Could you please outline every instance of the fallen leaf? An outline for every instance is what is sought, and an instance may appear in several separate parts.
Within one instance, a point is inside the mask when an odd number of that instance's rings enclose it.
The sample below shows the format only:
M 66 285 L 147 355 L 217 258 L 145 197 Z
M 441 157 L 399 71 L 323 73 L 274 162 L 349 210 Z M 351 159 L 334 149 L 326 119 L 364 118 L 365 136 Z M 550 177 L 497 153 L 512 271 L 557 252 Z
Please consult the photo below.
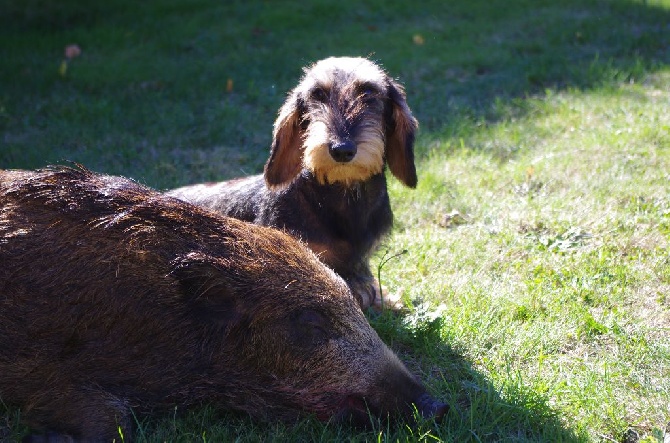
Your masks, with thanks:
M 526 175 L 527 181 L 530 181 L 532 179 L 535 172 L 535 169 L 533 165 L 530 165 L 526 170 Z
M 63 60 L 60 65 L 58 71 L 59 74 L 63 77 L 65 77 L 67 72 L 67 61 L 65 60 Z
M 440 226 L 445 228 L 449 228 L 469 223 L 469 220 L 457 210 L 452 210 L 449 214 L 444 214 L 438 222 Z

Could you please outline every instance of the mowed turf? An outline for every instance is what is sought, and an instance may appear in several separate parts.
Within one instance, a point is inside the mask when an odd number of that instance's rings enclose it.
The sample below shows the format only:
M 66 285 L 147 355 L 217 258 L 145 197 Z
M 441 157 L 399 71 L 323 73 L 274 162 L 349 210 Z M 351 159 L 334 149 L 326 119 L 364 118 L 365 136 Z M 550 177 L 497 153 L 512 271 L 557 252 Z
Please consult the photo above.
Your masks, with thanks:
M 406 85 L 409 104 L 422 125 L 416 146 L 419 187 L 413 191 L 388 178 L 397 227 L 372 261 L 384 287 L 402 295 L 411 313 L 404 316 L 370 315 L 372 325 L 451 410 L 440 425 L 420 420 L 416 428 L 391 428 L 377 422 L 367 432 L 306 420 L 295 425 L 263 423 L 212 409 L 174 413 L 139 423 L 138 441 L 571 441 L 661 442 L 670 431 L 670 3 L 666 1 L 427 1 L 419 3 L 390 1 L 334 2 L 171 0 L 89 2 L 40 0 L 0 0 L 0 168 L 34 168 L 69 159 L 101 172 L 128 176 L 159 189 L 208 180 L 221 180 L 260 172 L 268 153 L 272 124 L 286 92 L 297 83 L 303 65 L 331 55 L 370 56 Z M 9 408 L 0 418 L 0 439 L 19 439 L 29 430 L 16 424 L 22 412 Z M 79 44 L 82 54 L 63 65 L 65 45 Z

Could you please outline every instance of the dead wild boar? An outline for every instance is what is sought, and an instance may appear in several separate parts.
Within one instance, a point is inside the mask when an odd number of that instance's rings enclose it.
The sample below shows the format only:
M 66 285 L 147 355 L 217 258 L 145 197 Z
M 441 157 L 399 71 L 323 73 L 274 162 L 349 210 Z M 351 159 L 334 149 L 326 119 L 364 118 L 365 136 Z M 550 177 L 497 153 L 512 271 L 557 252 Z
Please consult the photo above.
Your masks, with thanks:
M 80 440 L 110 440 L 118 436 L 118 425 L 128 440 L 135 414 L 144 415 L 157 411 L 207 404 L 217 408 L 241 411 L 259 419 L 291 421 L 310 413 L 322 420 L 368 421 L 368 411 L 376 416 L 409 417 L 415 406 L 423 416 L 440 418 L 448 407 L 432 399 L 369 325 L 344 282 L 296 240 L 276 230 L 240 222 L 163 195 L 124 178 L 95 174 L 83 168 L 53 167 L 38 171 L 0 171 L 0 400 L 21 409 L 21 417 L 35 429 Z

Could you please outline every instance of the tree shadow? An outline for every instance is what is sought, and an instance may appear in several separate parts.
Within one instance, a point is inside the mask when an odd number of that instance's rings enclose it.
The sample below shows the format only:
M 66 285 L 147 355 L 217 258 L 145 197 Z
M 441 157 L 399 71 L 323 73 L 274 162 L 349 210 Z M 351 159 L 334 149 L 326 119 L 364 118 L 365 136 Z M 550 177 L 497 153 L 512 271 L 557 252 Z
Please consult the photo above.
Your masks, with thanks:
M 556 90 L 597 88 L 620 81 L 637 81 L 670 61 L 670 10 L 632 1 L 532 2 L 515 0 L 505 4 L 505 8 L 485 9 L 469 2 L 451 2 L 433 11 L 434 21 L 443 25 L 426 31 L 424 37 L 425 44 L 409 54 L 410 60 L 401 68 L 408 90 L 412 92 L 414 107 L 425 128 L 430 131 L 438 130 L 448 123 L 451 114 L 465 111 L 494 121 L 498 116 L 494 105 L 500 101 L 540 94 L 549 88 Z M 432 109 L 445 105 L 448 111 L 441 115 L 424 115 L 424 109 Z M 420 17 L 414 17 L 419 30 Z
M 406 85 L 409 103 L 421 124 L 421 135 L 431 140 L 458 135 L 461 125 L 527 115 L 522 98 L 543 94 L 547 90 L 594 89 L 624 81 L 638 82 L 670 62 L 670 11 L 647 1 L 625 0 L 510 1 L 497 5 L 485 0 L 457 1 L 426 0 L 419 5 L 398 1 L 335 2 L 325 1 L 232 2 L 153 0 L 140 4 L 122 0 L 92 4 L 73 1 L 33 0 L 0 0 L 1 54 L 11 61 L 21 52 L 21 65 L 0 68 L 0 79 L 9 87 L 0 100 L 0 128 L 7 128 L 5 153 L 0 155 L 4 167 L 35 167 L 64 158 L 84 162 L 91 168 L 136 176 L 139 163 L 155 165 L 146 178 L 151 185 L 161 187 L 260 172 L 269 146 L 272 123 L 286 91 L 296 85 L 302 66 L 331 55 L 371 56 Z M 83 47 L 84 53 L 69 82 L 59 81 L 54 71 L 42 69 L 54 52 L 75 37 Z M 228 167 L 218 172 L 197 162 L 192 171 L 175 157 L 194 148 L 206 151 L 215 147 L 232 155 Z M 65 146 L 54 154 L 31 138 L 46 126 L 56 127 L 62 122 L 63 128 L 46 133 L 52 144 Z M 87 111 L 83 119 L 78 111 L 70 117 L 82 120 L 74 129 L 66 122 L 74 104 Z M 226 78 L 235 80 L 233 94 L 225 94 Z M 125 154 L 114 147 L 132 144 L 133 151 Z M 151 47 L 151 59 L 143 55 L 142 47 Z M 31 44 L 37 36 L 54 36 Z M 204 163 L 215 162 L 213 153 Z M 419 156 L 426 145 L 419 142 Z M 251 154 L 240 160 L 239 152 Z M 243 161 L 242 168 L 229 167 Z

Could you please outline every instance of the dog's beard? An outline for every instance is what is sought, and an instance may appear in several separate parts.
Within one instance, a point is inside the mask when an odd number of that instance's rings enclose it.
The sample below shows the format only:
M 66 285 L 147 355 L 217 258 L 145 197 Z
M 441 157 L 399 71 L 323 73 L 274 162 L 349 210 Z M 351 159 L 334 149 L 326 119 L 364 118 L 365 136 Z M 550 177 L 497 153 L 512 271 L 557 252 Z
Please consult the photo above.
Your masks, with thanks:
M 304 145 L 303 166 L 314 174 L 319 183 L 324 184 L 340 183 L 348 186 L 354 183 L 364 181 L 383 171 L 384 161 L 384 143 L 383 132 L 380 128 L 374 127 L 366 128 L 353 140 L 357 148 L 356 154 L 351 161 L 344 163 L 337 162 L 330 156 L 327 126 L 322 122 L 312 122 L 307 130 Z

